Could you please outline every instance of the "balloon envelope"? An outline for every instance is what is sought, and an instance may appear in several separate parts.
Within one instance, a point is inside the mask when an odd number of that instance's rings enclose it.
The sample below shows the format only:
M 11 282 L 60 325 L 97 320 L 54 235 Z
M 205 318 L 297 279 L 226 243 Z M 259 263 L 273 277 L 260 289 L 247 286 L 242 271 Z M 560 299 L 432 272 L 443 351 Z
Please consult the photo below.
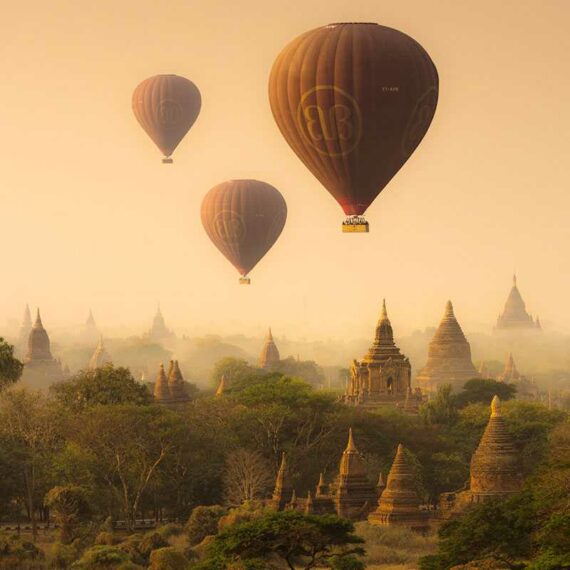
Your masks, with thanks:
M 282 231 L 287 217 L 287 208 L 284 198 L 276 188 L 264 182 L 246 179 L 223 182 L 210 190 L 203 199 L 201 210 L 202 222 L 208 236 L 225 257 L 233 264 L 242 276 L 246 276 L 275 243 Z
M 411 155 L 427 131 L 435 112 L 438 96 L 438 77 L 436 69 L 427 52 L 413 39 L 399 31 L 376 24 L 349 23 L 324 26 L 301 35 L 284 48 L 274 63 L 269 80 L 269 100 L 274 117 L 285 139 L 302 161 L 339 203 L 347 215 L 361 215 Z
M 197 119 L 201 106 L 201 98 L 200 93 L 196 85 L 186 78 L 175 75 L 156 75 L 145 80 L 136 87 L 132 99 L 132 106 L 135 116 L 142 127 L 157 146 L 166 158 L 170 156 Z

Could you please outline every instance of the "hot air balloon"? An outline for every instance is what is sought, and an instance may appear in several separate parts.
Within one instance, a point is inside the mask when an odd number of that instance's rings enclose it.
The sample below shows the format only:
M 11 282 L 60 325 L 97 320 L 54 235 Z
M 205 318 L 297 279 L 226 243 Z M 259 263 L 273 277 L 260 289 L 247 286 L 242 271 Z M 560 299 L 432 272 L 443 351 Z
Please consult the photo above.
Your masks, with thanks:
M 133 94 L 132 101 L 132 107 L 136 118 L 142 127 L 164 155 L 162 163 L 172 163 L 171 155 L 181 141 L 197 119 L 201 106 L 201 97 L 197 86 L 185 77 L 170 75 L 158 75 L 148 78 L 138 85 Z
M 250 279 L 246 276 L 276 242 L 284 227 L 287 215 L 287 208 L 284 198 L 276 188 L 262 181 L 245 179 L 226 181 L 212 188 L 205 196 L 201 208 L 201 219 L 206 232 L 214 244 L 221 252 L 236 268 L 241 275 L 240 283 L 249 285 Z
M 414 39 L 399 31 L 372 23 L 339 23 L 318 28 L 301 35 L 284 48 L 275 61 L 269 78 L 269 100 L 276 123 L 287 142 L 302 161 L 339 203 L 348 217 L 343 224 L 343 232 L 368 231 L 368 224 L 362 216 L 377 196 L 408 159 L 425 135 L 434 115 L 438 98 L 438 73 L 427 52 Z

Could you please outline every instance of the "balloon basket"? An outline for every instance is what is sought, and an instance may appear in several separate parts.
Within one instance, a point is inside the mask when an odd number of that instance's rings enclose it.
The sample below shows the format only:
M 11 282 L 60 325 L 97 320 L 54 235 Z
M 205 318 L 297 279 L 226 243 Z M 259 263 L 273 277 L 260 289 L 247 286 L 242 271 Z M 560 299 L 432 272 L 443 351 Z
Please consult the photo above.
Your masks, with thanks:
M 369 225 L 367 221 L 361 216 L 349 216 L 342 222 L 342 233 L 369 233 Z
M 163 164 L 171 164 L 173 163 L 173 159 L 169 157 L 165 157 L 167 158 L 163 158 L 162 161 Z
M 248 277 L 240 277 L 239 282 L 242 285 L 250 285 L 251 283 L 251 279 Z

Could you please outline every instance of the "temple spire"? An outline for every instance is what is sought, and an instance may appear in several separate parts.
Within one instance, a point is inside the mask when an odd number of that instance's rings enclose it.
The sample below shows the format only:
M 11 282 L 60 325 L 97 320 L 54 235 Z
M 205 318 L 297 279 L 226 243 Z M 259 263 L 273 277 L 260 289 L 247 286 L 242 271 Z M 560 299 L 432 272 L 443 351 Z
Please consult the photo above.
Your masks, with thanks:
M 155 382 L 154 391 L 154 396 L 157 401 L 162 402 L 167 402 L 170 398 L 170 394 L 166 374 L 164 369 L 164 365 L 161 363 L 159 367 L 159 371 Z
M 33 328 L 38 329 L 42 329 L 44 328 L 43 325 L 41 318 L 39 306 L 37 309 L 36 319 Z
M 272 334 L 271 328 L 269 328 L 267 336 L 259 358 L 259 367 L 266 370 L 271 369 L 278 365 L 280 361 L 280 354 L 278 349 L 274 341 Z
M 492 400 L 490 408 L 491 408 L 491 418 L 496 417 L 500 417 L 501 415 L 501 403 L 499 398 L 498 395 L 495 395 Z

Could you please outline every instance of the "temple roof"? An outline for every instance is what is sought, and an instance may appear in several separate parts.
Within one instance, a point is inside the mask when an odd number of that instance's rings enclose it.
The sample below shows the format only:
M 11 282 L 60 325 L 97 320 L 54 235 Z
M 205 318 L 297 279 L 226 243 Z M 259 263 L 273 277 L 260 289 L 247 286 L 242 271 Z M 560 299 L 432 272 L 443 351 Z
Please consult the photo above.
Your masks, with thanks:
M 540 329 L 540 324 L 539 319 L 535 322 L 530 314 L 527 313 L 525 303 L 521 295 L 517 285 L 517 278 L 515 274 L 513 277 L 513 284 L 505 304 L 503 313 L 498 317 L 496 329 L 531 328 Z
M 508 383 L 509 382 L 516 382 L 520 380 L 521 376 L 517 369 L 512 353 L 509 353 L 504 369 L 502 373 L 498 378 L 498 380 Z
M 171 361 L 171 367 L 168 376 L 168 383 L 171 399 L 177 401 L 183 401 L 188 399 L 188 397 L 183 377 L 177 360 Z
M 86 326 L 92 328 L 96 328 L 96 325 L 94 317 L 91 309 L 90 308 L 88 317 L 86 321 Z
M 43 326 L 39 308 L 38 308 L 35 322 L 29 334 L 28 343 L 28 350 L 26 358 L 28 362 L 40 360 L 53 360 L 50 348 L 50 341 L 47 332 Z
M 280 362 L 280 354 L 278 349 L 275 343 L 272 335 L 271 328 L 269 328 L 267 336 L 259 358 L 259 367 L 265 369 L 270 368 Z
M 342 477 L 360 476 L 365 475 L 365 469 L 359 452 L 355 444 L 352 429 L 350 427 L 347 445 L 342 455 L 339 470 L 339 475 Z
M 149 332 L 149 337 L 154 340 L 161 340 L 169 338 L 174 336 L 171 330 L 168 329 L 161 311 L 160 305 L 157 306 L 157 311 L 153 319 L 153 323 L 151 328 Z
M 391 358 L 394 360 L 406 360 L 405 356 L 401 354 L 399 348 L 395 345 L 392 326 L 387 313 L 385 298 L 383 302 L 380 316 L 376 326 L 374 342 L 362 360 L 365 363 L 382 363 Z

